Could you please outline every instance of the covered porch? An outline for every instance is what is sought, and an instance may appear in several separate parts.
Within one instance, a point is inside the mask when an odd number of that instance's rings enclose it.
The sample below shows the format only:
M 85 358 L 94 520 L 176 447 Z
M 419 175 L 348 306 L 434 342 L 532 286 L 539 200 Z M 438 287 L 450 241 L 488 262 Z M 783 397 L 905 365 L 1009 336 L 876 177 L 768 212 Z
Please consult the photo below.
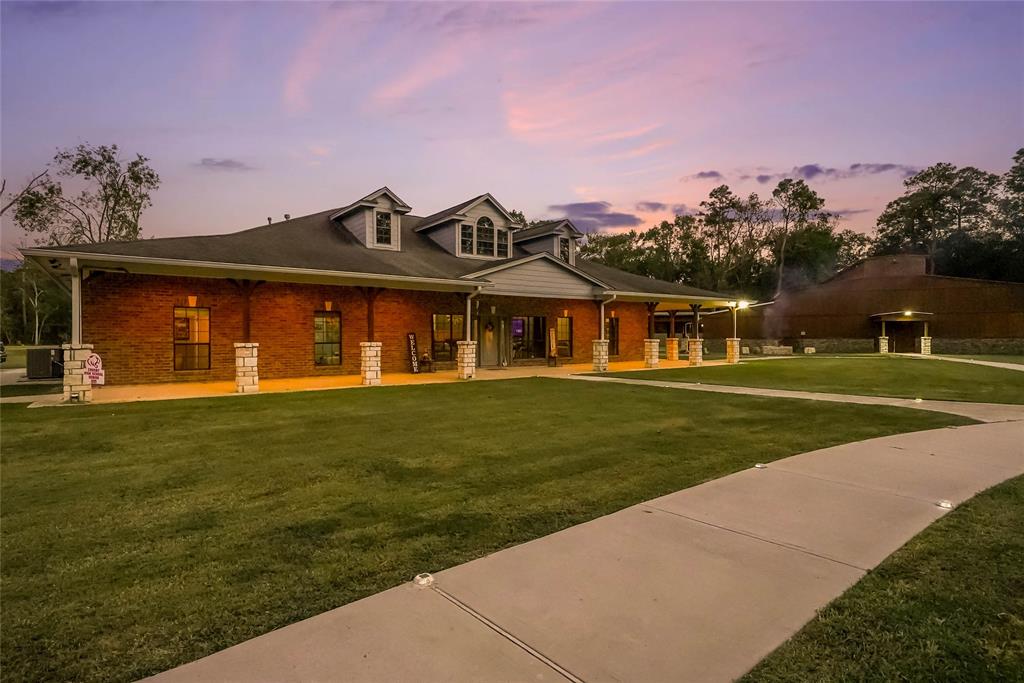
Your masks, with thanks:
M 203 382 L 168 382 L 145 384 L 98 386 L 93 389 L 92 403 L 118 403 L 142 401 L 204 398 L 240 395 L 233 380 Z M 366 386 L 359 374 L 318 376 L 272 379 L 260 379 L 259 394 L 360 388 Z M 576 363 L 556 366 L 514 366 L 502 368 L 478 368 L 474 379 L 484 381 L 536 377 L 548 377 L 555 378 L 592 372 L 591 363 Z M 393 386 L 454 383 L 462 381 L 457 369 L 418 373 L 404 372 L 386 373 L 380 382 L 381 386 Z M 609 362 L 608 372 L 641 371 L 649 368 L 643 360 Z M 660 368 L 690 368 L 687 359 L 673 361 L 662 360 Z M 62 402 L 60 394 L 40 398 L 35 405 L 56 404 Z M 726 360 L 705 361 L 704 366 L 725 365 Z

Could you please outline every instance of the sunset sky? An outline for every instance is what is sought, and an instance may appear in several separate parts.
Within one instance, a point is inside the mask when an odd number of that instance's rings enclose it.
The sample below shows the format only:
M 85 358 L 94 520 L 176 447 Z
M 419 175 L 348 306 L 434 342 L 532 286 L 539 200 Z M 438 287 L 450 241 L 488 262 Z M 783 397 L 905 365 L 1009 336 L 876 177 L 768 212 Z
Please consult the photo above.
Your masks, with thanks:
M 2 3 L 2 171 L 10 188 L 42 169 L 57 148 L 81 143 L 118 143 L 124 152 L 148 155 L 164 181 L 143 221 L 144 237 L 229 232 L 277 219 L 342 206 L 386 184 L 423 216 L 485 191 L 531 218 L 569 216 L 583 229 L 646 227 L 700 202 L 714 186 L 726 182 L 736 191 L 768 194 L 780 176 L 804 177 L 853 228 L 868 231 L 885 203 L 899 194 L 905 175 L 939 160 L 1004 172 L 1024 139 L 1024 4 L 988 3 L 791 3 L 503 3 L 499 4 L 397 3 Z M 5 256 L 23 239 L 5 217 L 2 246 Z

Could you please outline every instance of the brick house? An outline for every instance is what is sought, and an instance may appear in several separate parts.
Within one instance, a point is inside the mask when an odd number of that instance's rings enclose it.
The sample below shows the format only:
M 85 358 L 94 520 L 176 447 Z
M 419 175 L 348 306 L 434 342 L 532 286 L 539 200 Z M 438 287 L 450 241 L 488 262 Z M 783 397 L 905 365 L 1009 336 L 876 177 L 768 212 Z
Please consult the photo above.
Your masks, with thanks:
M 25 256 L 71 289 L 73 304 L 71 358 L 84 346 L 101 356 L 108 385 L 231 379 L 243 364 L 237 348 L 258 348 L 259 377 L 274 378 L 362 372 L 369 352 L 378 372 L 408 372 L 413 367 L 409 336 L 415 335 L 418 357 L 441 367 L 457 365 L 461 341 L 465 363 L 487 368 L 550 361 L 595 364 L 607 363 L 604 348 L 612 359 L 642 359 L 656 309 L 724 306 L 728 296 L 639 276 L 590 262 L 576 255 L 581 234 L 569 220 L 555 220 L 522 229 L 494 197 L 487 193 L 425 217 L 413 215 L 411 207 L 386 187 L 345 206 L 229 234 L 24 249 Z

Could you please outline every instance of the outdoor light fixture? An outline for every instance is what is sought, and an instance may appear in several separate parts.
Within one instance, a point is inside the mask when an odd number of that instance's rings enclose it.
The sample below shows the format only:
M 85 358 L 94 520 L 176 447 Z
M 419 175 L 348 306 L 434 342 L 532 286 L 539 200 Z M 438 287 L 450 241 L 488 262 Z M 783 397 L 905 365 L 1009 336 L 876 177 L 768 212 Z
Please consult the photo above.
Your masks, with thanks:
M 428 587 L 432 585 L 434 581 L 434 579 L 430 573 L 422 573 L 415 576 L 413 581 L 417 585 L 421 587 Z
M 193 308 L 197 306 L 197 295 L 189 295 L 187 298 L 188 307 Z
M 903 312 L 904 317 L 905 316 L 909 316 L 908 317 L 912 315 L 912 311 L 907 310 Z
M 738 304 L 739 309 L 745 309 L 749 307 L 750 306 L 750 302 L 745 300 L 740 300 Z
M 562 313 L 562 317 L 567 317 L 569 316 L 569 312 L 568 309 L 563 309 Z
M 332 309 L 332 302 L 330 301 L 325 301 L 323 302 L 324 310 L 330 312 Z
M 70 395 L 70 402 L 74 403 L 78 403 L 80 400 L 80 396 L 78 392 L 71 392 Z

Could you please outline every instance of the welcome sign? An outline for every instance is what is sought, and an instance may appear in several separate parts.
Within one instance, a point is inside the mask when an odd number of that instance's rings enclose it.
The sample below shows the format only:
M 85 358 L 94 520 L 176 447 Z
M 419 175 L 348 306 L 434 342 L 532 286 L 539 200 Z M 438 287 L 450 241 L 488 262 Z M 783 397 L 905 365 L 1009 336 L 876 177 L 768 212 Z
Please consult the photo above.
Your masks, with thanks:
M 416 335 L 413 331 L 407 334 L 410 359 L 411 372 L 417 375 L 420 371 L 420 367 Z

